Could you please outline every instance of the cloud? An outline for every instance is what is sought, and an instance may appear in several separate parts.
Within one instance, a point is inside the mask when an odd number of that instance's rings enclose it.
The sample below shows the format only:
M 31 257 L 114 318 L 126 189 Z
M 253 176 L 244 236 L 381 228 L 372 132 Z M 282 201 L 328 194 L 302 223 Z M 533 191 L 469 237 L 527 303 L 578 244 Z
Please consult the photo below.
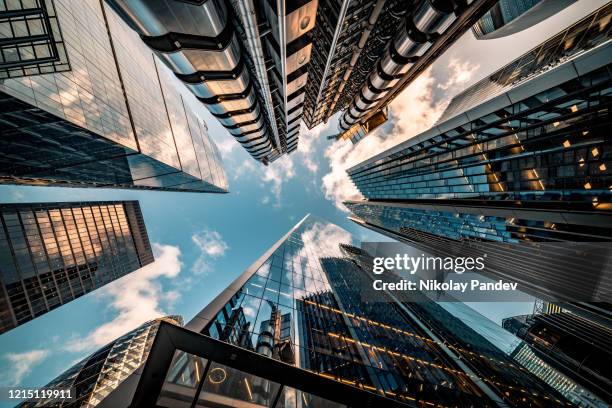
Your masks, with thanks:
M 275 199 L 274 207 L 281 208 L 281 196 L 283 184 L 293 178 L 296 174 L 293 161 L 290 156 L 285 155 L 263 168 L 261 178 L 262 182 L 271 184 L 271 193 Z
M 347 169 L 416 135 L 432 126 L 444 111 L 451 97 L 458 92 L 459 88 L 469 81 L 479 67 L 455 59 L 449 66 L 448 75 L 441 80 L 433 77 L 431 69 L 425 71 L 392 102 L 389 109 L 390 117 L 389 123 L 377 129 L 355 145 L 345 141 L 337 141 L 326 149 L 325 156 L 330 160 L 330 172 L 323 176 L 322 181 L 323 189 L 326 199 L 330 200 L 342 211 L 348 211 L 342 202 L 346 200 L 357 200 L 363 198 L 346 173 Z M 435 96 L 436 87 L 443 91 L 441 96 Z M 337 117 L 333 120 L 337 124 Z
M 216 231 L 205 229 L 191 236 L 192 241 L 200 251 L 200 254 L 192 266 L 191 271 L 195 274 L 203 274 L 208 272 L 211 270 L 210 261 L 218 258 L 224 256 L 229 247 L 220 234 Z
M 469 83 L 479 69 L 480 65 L 471 63 L 466 61 L 463 62 L 456 58 L 449 59 L 448 68 L 450 74 L 444 83 L 439 83 L 436 87 L 445 91 L 449 91 L 462 88 Z
M 300 235 L 304 245 L 300 252 L 296 257 L 307 257 L 307 252 L 316 252 L 320 257 L 342 256 L 339 247 L 340 243 L 348 244 L 352 244 L 352 237 L 350 233 L 336 225 L 316 222 Z M 325 243 L 322 247 L 320 243 Z
M 83 338 L 79 338 L 69 342 L 66 348 L 72 351 L 86 351 L 96 349 L 112 341 L 149 320 L 165 315 L 161 304 L 173 303 L 178 299 L 179 293 L 175 291 L 164 292 L 159 278 L 176 278 L 181 271 L 182 264 L 180 260 L 181 253 L 178 247 L 154 243 L 152 247 L 156 258 L 155 262 L 110 283 L 98 290 L 96 294 L 108 301 L 109 307 L 118 313 L 116 317 L 98 327 Z
M 8 353 L 4 355 L 4 359 L 8 361 L 12 369 L 2 374 L 0 381 L 3 385 L 10 386 L 15 386 L 20 385 L 23 379 L 29 375 L 34 367 L 39 364 L 48 357 L 50 351 L 39 349 L 29 351 L 20 353 Z

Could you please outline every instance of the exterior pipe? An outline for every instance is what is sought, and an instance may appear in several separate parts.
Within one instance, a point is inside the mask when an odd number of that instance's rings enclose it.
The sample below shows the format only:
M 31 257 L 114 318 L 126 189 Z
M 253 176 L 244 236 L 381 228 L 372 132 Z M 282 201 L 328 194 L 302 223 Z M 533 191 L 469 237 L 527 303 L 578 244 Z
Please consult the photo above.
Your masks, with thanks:
M 209 0 L 199 5 L 176 0 L 106 0 L 109 5 L 139 34 L 143 40 L 209 110 L 219 121 L 246 149 L 252 156 L 265 162 L 265 155 L 272 153 L 271 139 L 276 142 L 276 135 L 267 124 L 266 118 L 270 118 L 267 105 L 261 106 L 253 81 L 255 80 L 245 65 L 245 55 L 234 28 L 230 14 L 221 0 Z M 189 16 L 200 24 L 186 24 L 180 16 Z M 268 141 L 262 147 L 255 147 L 255 140 L 260 145 L 262 140 Z
M 346 131 L 358 122 L 359 118 L 363 116 L 396 84 L 412 65 L 431 45 L 429 41 L 447 29 L 454 20 L 452 1 L 448 0 L 423 0 L 413 14 L 406 19 L 404 26 L 388 46 L 376 66 L 370 73 L 360 91 L 355 97 L 339 121 L 339 127 L 341 131 Z

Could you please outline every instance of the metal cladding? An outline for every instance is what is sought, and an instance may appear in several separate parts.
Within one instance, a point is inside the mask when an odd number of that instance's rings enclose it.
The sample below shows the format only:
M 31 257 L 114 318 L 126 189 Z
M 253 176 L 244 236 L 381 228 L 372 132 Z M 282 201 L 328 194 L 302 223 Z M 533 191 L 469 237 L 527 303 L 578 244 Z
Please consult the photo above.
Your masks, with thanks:
M 289 135 L 287 131 L 289 124 L 297 123 L 300 114 L 287 106 L 285 97 L 285 111 L 287 118 L 280 127 L 273 110 L 266 78 L 260 78 L 266 71 L 260 69 L 261 55 L 255 55 L 245 36 L 248 29 L 258 25 L 256 21 L 245 21 L 244 13 L 238 11 L 240 18 L 229 4 L 221 0 L 195 1 L 165 0 L 108 0 L 109 4 L 138 32 L 145 43 L 164 61 L 220 122 L 254 158 L 265 164 L 296 147 L 299 128 Z M 273 30 L 273 35 L 287 44 L 296 39 L 299 33 L 293 31 L 303 29 L 302 23 L 306 16 L 302 16 L 304 6 L 296 11 L 297 15 L 289 14 L 275 21 L 279 26 L 288 27 L 286 31 Z M 307 62 L 308 57 L 301 48 L 289 53 L 284 48 L 281 54 L 283 71 L 290 75 L 294 70 L 289 67 Z M 299 84 L 284 80 L 285 89 L 290 89 L 292 94 L 299 88 Z M 314 25 L 313 17 L 307 25 Z
M 282 148 L 289 152 L 294 151 L 297 147 L 300 124 L 304 109 L 305 87 L 308 80 L 308 71 L 312 48 L 311 30 L 314 28 L 317 16 L 318 0 L 309 1 L 291 2 L 279 1 L 275 2 L 261 1 L 262 7 L 257 10 L 256 20 L 263 29 L 261 42 L 264 52 L 269 58 L 265 66 L 269 73 L 272 96 L 275 107 L 275 114 L 281 142 L 286 141 Z
M 453 13 L 453 3 L 449 0 L 423 0 L 413 13 L 407 16 L 402 29 L 388 45 L 383 55 L 378 61 L 364 84 L 340 119 L 339 128 L 343 131 L 347 131 L 375 106 L 378 102 L 408 71 L 415 61 L 427 51 L 433 41 L 449 27 L 456 17 Z

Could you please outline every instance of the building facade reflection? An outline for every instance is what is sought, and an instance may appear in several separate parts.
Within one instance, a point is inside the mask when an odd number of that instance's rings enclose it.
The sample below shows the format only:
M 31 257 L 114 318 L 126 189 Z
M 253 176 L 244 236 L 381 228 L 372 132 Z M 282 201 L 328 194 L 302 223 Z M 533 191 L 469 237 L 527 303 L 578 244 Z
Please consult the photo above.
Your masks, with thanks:
M 88 0 L 79 3 L 77 13 L 69 0 L 54 0 L 56 24 L 63 35 L 63 44 L 71 69 L 63 72 L 29 70 L 29 75 L 4 79 L 0 86 L 0 183 L 35 185 L 53 185 L 79 187 L 110 187 L 221 193 L 227 191 L 227 182 L 219 154 L 200 115 L 202 111 L 194 97 L 150 51 L 139 38 L 104 1 Z
M 0 333 L 7 331 L 155 261 L 152 252 L 140 207 L 137 201 L 111 202 L 37 203 L 0 204 L 0 277 L 2 286 L 0 292 Z
M 501 402 L 514 406 L 563 406 L 567 403 L 562 396 L 518 365 L 485 338 L 433 302 L 412 305 L 387 296 L 382 300 L 368 302 L 361 299 L 360 282 L 368 274 L 362 266 L 359 249 L 348 245 L 352 240 L 350 234 L 336 226 L 309 215 L 303 220 L 188 324 L 187 328 L 248 349 L 316 373 L 321 376 L 407 403 L 425 404 L 493 406 Z

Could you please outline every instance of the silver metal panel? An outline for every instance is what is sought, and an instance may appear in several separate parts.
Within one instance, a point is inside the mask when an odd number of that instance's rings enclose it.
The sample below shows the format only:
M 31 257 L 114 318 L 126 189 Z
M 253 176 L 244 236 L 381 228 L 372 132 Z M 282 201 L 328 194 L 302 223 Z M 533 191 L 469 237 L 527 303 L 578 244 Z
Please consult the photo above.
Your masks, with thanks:
M 513 103 L 515 103 L 540 92 L 544 91 L 578 76 L 578 74 L 573 64 L 563 64 L 547 71 L 531 80 L 520 84 L 506 93 Z
M 292 94 L 299 89 L 305 86 L 307 82 L 308 74 L 307 72 L 299 77 L 298 78 L 287 84 L 286 95 L 290 95 Z
M 308 32 L 315 26 L 317 9 L 318 5 L 318 0 L 313 0 L 294 11 L 285 17 L 285 36 L 287 44 Z
M 286 74 L 288 75 L 296 70 L 300 68 L 309 62 L 311 57 L 312 44 L 309 44 L 304 47 L 291 55 L 287 56 L 286 63 Z
M 197 96 L 203 98 L 209 98 L 214 96 L 241 93 L 245 90 L 248 85 L 249 77 L 247 72 L 245 69 L 236 79 L 220 80 L 207 80 L 200 84 L 184 84 Z

